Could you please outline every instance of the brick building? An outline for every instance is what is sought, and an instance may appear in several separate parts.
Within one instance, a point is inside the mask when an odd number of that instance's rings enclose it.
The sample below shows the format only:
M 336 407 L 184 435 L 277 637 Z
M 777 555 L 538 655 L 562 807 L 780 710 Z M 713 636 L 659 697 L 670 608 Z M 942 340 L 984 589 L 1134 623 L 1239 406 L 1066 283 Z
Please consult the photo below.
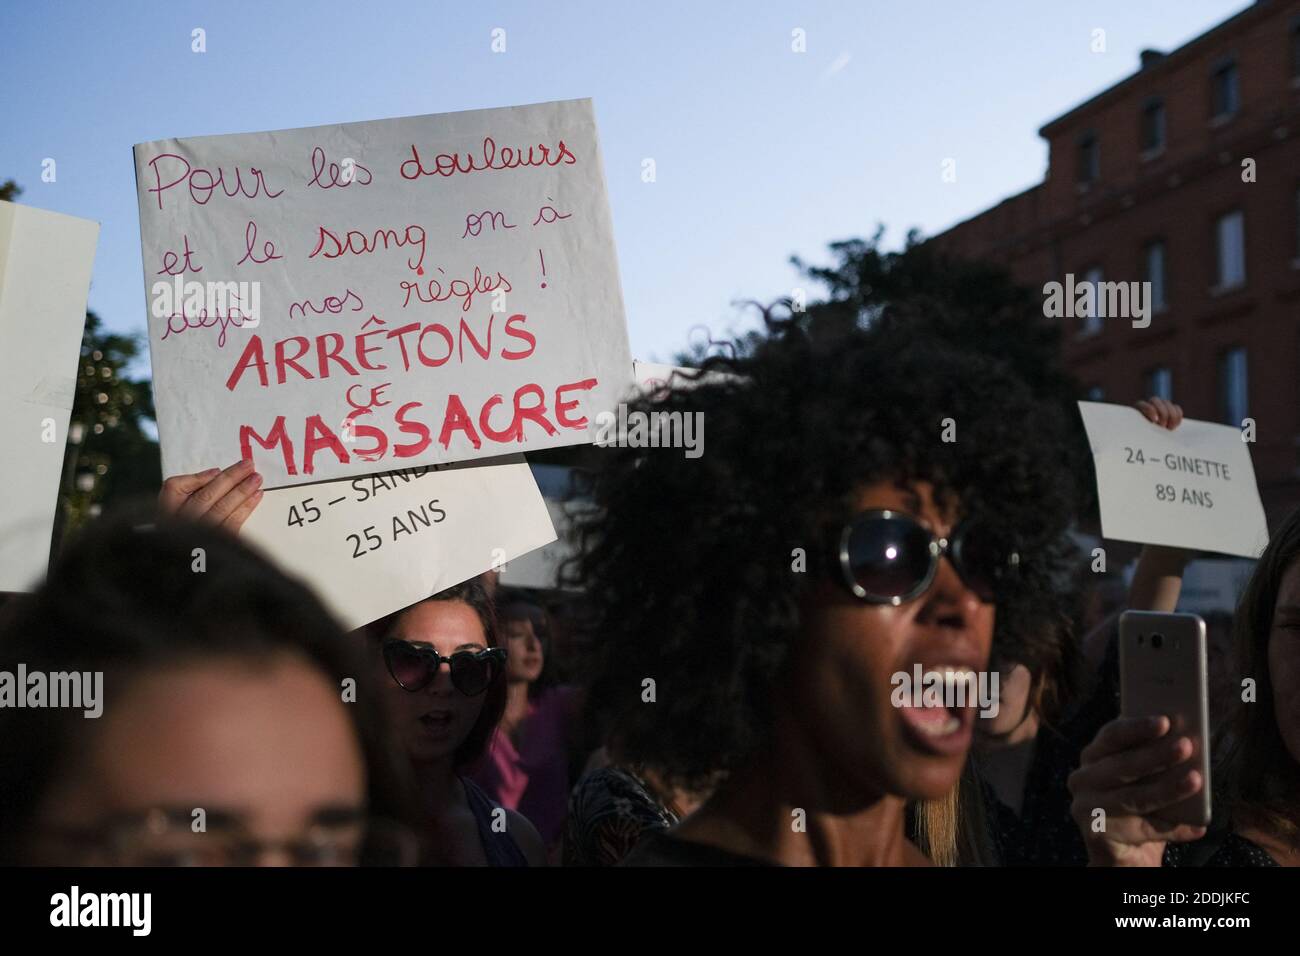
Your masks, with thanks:
M 1270 522 L 1300 501 L 1300 0 L 1262 0 L 1172 52 L 1144 51 L 1137 72 L 1045 124 L 1039 132 L 1049 143 L 1049 167 L 1044 181 L 930 240 L 949 255 L 998 261 L 1028 286 L 1057 282 L 1149 281 L 1153 309 L 1149 328 L 1134 328 L 1130 320 L 1095 314 L 1065 319 L 1065 362 L 1096 400 L 1128 403 L 1150 393 L 1174 398 L 1191 417 L 1239 424 L 1248 415 L 1258 423 L 1253 458 Z

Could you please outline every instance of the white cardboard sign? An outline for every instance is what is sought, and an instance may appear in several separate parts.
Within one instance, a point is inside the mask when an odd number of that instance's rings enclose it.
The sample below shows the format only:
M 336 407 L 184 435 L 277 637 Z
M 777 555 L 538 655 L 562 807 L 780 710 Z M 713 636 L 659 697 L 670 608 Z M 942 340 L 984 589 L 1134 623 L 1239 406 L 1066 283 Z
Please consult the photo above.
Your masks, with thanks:
M 574 531 L 569 511 L 573 504 L 546 499 L 545 506 L 556 532 L 556 539 L 541 548 L 530 552 L 501 566 L 499 583 L 504 587 L 539 590 L 568 589 L 562 573 L 565 565 L 577 552 L 577 544 L 574 540 Z
M 287 570 L 310 584 L 347 628 L 351 630 L 556 540 L 548 511 L 527 464 L 517 455 L 493 463 L 411 467 L 394 472 L 268 491 L 240 533 Z
M 46 572 L 72 408 L 93 263 L 99 229 L 96 222 L 0 201 L 0 409 L 0 482 L 6 490 L 0 496 L 0 592 L 31 589 Z
M 268 488 L 587 442 L 595 414 L 614 408 L 627 387 L 630 356 L 602 164 L 591 101 L 581 100 L 260 133 L 162 140 L 134 147 L 154 384 L 164 475 L 200 470 L 251 455 Z
M 1236 427 L 1186 419 L 1173 432 L 1152 423 L 1131 406 L 1082 402 L 1078 403 L 1095 461 L 1103 537 L 1256 558 L 1268 543 L 1267 525 L 1247 444 Z

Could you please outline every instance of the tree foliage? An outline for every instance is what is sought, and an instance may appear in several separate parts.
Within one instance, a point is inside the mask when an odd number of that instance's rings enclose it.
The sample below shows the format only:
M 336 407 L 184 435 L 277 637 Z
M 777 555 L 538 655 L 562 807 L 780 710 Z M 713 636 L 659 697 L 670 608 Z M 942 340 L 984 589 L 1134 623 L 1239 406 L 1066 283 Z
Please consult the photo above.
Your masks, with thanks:
M 831 266 L 812 266 L 793 256 L 791 261 L 805 276 L 827 287 L 828 298 L 808 306 L 815 321 L 839 321 L 908 326 L 922 334 L 935 336 L 962 350 L 989 355 L 1008 364 L 1040 397 L 1073 403 L 1082 391 L 1062 363 L 1060 324 L 1044 320 L 1041 295 L 1031 288 L 1017 284 L 1005 269 L 993 263 L 949 258 L 921 241 L 918 232 L 911 231 L 901 252 L 881 251 L 882 225 L 870 240 L 854 239 L 832 243 L 829 248 L 835 260 Z
M 989 356 L 1009 366 L 1039 400 L 1060 405 L 1068 421 L 1078 421 L 1074 404 L 1082 395 L 1082 389 L 1063 364 L 1060 325 L 1044 318 L 1041 295 L 1034 289 L 1018 284 L 1002 266 L 988 262 L 956 259 L 946 256 L 912 229 L 901 251 L 885 251 L 880 248 L 884 229 L 881 225 L 870 239 L 841 240 L 828 246 L 834 262 L 827 266 L 810 265 L 795 255 L 790 261 L 807 278 L 826 288 L 825 297 L 807 304 L 807 321 L 810 328 L 843 324 L 905 329 L 918 336 L 940 340 L 962 352 Z M 1075 495 L 1086 515 L 1095 501 L 1089 452 L 1080 428 L 1066 438 L 1067 446 L 1049 451 L 1064 456 L 1077 480 Z
M 147 426 L 155 419 L 151 383 L 129 377 L 128 367 L 140 354 L 139 337 L 105 332 L 97 315 L 88 311 L 82 343 L 60 494 L 59 522 L 63 534 L 69 532 L 110 504 L 138 496 L 156 495 L 161 477 L 159 449 Z

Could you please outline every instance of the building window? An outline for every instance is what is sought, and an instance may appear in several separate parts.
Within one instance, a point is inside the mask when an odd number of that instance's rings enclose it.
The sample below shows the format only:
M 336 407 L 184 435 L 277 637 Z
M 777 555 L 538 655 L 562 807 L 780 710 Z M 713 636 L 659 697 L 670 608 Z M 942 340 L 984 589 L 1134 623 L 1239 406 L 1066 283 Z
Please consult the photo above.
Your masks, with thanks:
M 1079 335 L 1091 335 L 1099 333 L 1102 327 L 1102 320 L 1105 316 L 1105 302 L 1101 285 L 1103 281 L 1103 270 L 1099 267 L 1094 267 L 1087 270 L 1084 274 L 1082 285 L 1092 286 L 1092 303 L 1091 307 L 1084 306 L 1078 316 L 1080 320 Z
M 1247 395 L 1248 391 L 1246 350 L 1242 347 L 1235 347 L 1221 354 L 1219 362 L 1219 393 L 1221 413 L 1225 423 L 1238 427 L 1247 416 Z
M 1078 154 L 1077 181 L 1081 184 L 1089 184 L 1098 180 L 1100 175 L 1099 156 L 1099 142 L 1095 133 L 1089 132 L 1079 139 Z
M 1221 290 L 1234 288 L 1244 284 L 1246 273 L 1243 214 L 1239 209 L 1220 216 L 1215 225 L 1215 240 L 1217 271 L 1216 276 L 1216 288 Z
M 1153 154 L 1162 150 L 1165 145 L 1165 108 L 1162 100 L 1156 99 L 1148 102 L 1143 108 L 1141 115 L 1140 139 L 1141 149 L 1144 154 Z
M 1169 401 L 1173 401 L 1172 386 L 1172 373 L 1170 368 L 1162 366 L 1153 369 L 1147 374 L 1146 381 L 1145 395 L 1161 398 Z
M 1156 240 L 1147 244 L 1144 250 L 1144 279 L 1149 285 L 1149 303 L 1152 312 L 1159 312 L 1167 309 L 1166 290 L 1166 249 L 1164 241 Z
M 1224 62 L 1215 69 L 1211 78 L 1212 119 L 1229 118 L 1238 111 L 1239 105 L 1238 71 L 1235 61 L 1229 60 Z

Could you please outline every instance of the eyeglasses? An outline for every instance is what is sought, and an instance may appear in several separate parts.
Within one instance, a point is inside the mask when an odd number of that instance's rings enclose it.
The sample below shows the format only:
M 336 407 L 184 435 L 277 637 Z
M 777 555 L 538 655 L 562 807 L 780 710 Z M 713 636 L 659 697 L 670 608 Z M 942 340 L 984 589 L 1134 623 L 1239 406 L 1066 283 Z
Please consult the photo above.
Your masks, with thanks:
M 476 696 L 484 692 L 500 672 L 507 657 L 505 648 L 490 648 L 477 651 L 460 650 L 447 657 L 442 656 L 431 646 L 393 639 L 383 644 L 383 655 L 388 671 L 396 683 L 407 691 L 416 692 L 425 688 L 434 680 L 443 662 L 449 665 L 451 682 L 456 689 L 466 696 Z
M 179 867 L 198 866 L 253 866 L 272 861 L 296 867 L 383 866 L 415 866 L 419 852 L 419 842 L 411 831 L 395 822 L 354 814 L 314 823 L 295 838 L 273 841 L 259 839 L 248 832 L 238 820 L 216 811 L 207 817 L 202 828 L 196 829 L 191 812 L 161 808 L 113 819 L 87 828 L 46 825 L 37 828 L 37 836 L 63 848 L 57 859 L 78 863 L 97 862 L 113 866 Z
M 984 525 L 959 525 L 948 538 L 941 538 L 909 514 L 887 510 L 868 510 L 854 517 L 842 530 L 839 546 L 839 563 L 847 585 L 856 596 L 868 603 L 898 605 L 915 599 L 927 591 L 935 579 L 941 558 L 947 555 L 962 581 L 983 601 L 990 602 L 1018 572 L 1021 555 Z

